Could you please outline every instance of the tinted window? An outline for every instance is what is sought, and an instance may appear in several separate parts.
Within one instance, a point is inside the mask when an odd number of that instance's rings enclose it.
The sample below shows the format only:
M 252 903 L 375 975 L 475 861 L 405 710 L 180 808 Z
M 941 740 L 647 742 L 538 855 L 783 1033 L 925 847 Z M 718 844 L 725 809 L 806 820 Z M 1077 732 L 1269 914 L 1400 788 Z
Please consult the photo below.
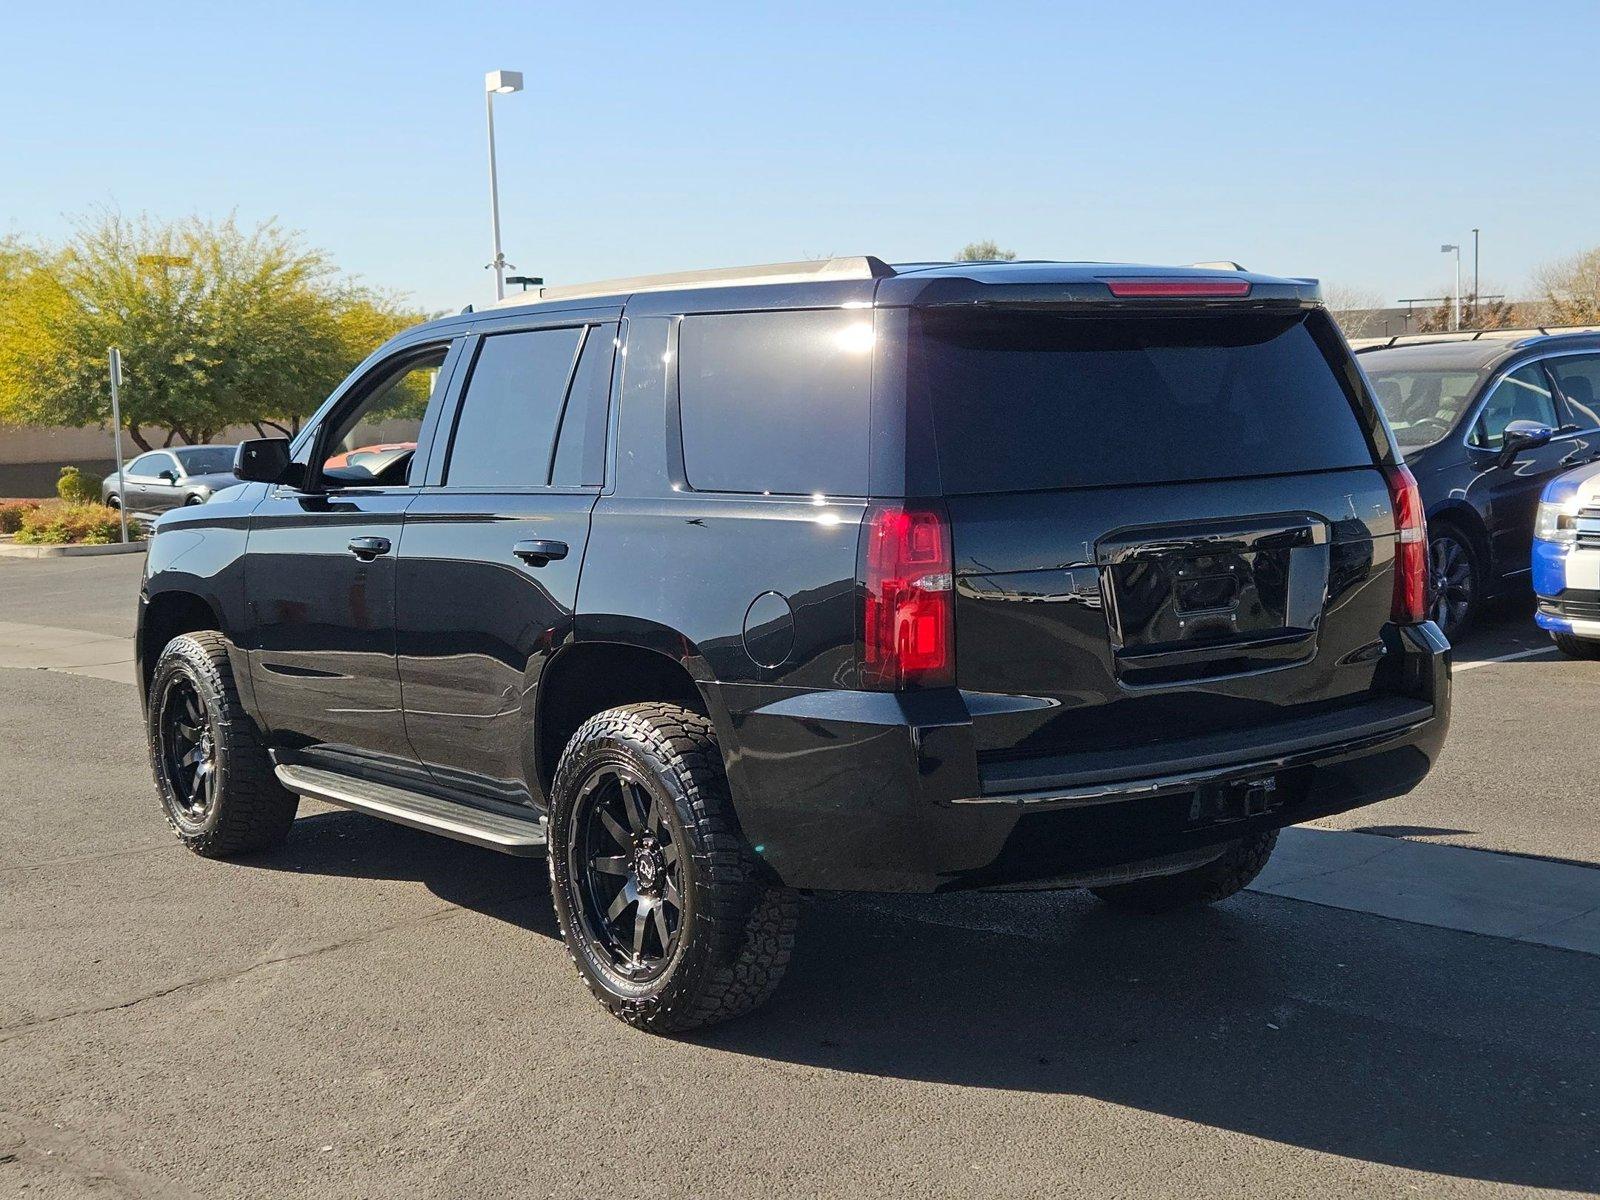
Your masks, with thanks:
M 470 375 L 454 435 L 445 482 L 452 486 L 512 487 L 544 486 L 547 481 L 555 432 L 582 331 L 581 327 L 491 335 L 483 339 Z
M 931 311 L 917 315 L 909 365 L 911 386 L 930 400 L 945 491 L 960 493 L 1139 484 L 1323 470 L 1372 464 L 1372 455 L 1352 405 L 1302 317 L 1098 318 L 1051 314 Z
M 567 486 L 603 483 L 609 395 L 615 349 L 616 326 L 591 326 L 584 340 L 576 373 L 566 402 L 551 479 L 552 484 Z
M 1551 358 L 1547 363 L 1571 411 L 1571 420 L 1584 430 L 1600 428 L 1600 355 Z
M 1474 445 L 1493 449 L 1502 446 L 1505 427 L 1513 420 L 1531 420 L 1552 428 L 1559 427 L 1554 399 L 1544 369 L 1537 363 L 1531 363 L 1517 369 L 1503 378 L 1492 391 L 1474 428 L 1471 440 Z
M 235 454 L 235 447 L 200 447 L 177 450 L 176 454 L 184 469 L 189 474 L 204 474 L 225 473 L 231 471 Z
M 154 477 L 162 470 L 172 468 L 172 462 L 166 454 L 159 452 L 152 452 L 140 456 L 127 465 L 125 469 L 128 475 L 147 476 Z
M 841 310 L 687 316 L 680 327 L 678 376 L 686 474 L 694 489 L 750 493 L 860 495 L 866 492 L 868 411 L 872 341 L 871 313 Z

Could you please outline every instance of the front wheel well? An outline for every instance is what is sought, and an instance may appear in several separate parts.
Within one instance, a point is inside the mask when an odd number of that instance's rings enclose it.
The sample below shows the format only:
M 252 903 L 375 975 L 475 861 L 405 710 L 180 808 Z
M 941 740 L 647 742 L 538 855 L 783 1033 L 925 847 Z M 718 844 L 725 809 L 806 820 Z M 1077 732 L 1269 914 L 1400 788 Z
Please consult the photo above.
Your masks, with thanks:
M 189 592 L 164 592 L 151 597 L 143 614 L 140 669 L 142 681 L 148 686 L 158 659 L 169 642 L 183 634 L 206 630 L 221 631 L 222 625 L 216 613 L 208 602 L 199 596 Z
M 535 746 L 535 768 L 547 795 L 562 753 L 574 733 L 587 720 L 598 713 L 627 704 L 654 701 L 670 703 L 708 717 L 706 702 L 686 669 L 679 662 L 660 653 L 627 644 L 579 642 L 566 649 L 551 662 L 541 678 Z

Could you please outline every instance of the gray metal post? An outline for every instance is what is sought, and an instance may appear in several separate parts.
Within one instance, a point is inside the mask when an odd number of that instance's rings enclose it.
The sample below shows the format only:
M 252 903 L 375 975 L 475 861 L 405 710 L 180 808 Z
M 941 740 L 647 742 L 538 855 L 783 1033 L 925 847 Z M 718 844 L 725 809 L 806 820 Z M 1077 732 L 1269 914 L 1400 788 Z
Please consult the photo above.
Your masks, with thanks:
M 505 299 L 505 258 L 502 250 L 498 193 L 496 153 L 494 123 L 494 91 L 486 90 L 486 102 L 489 172 L 489 182 L 493 244 L 493 258 L 492 265 L 495 275 L 496 301 Z
M 123 460 L 120 435 L 121 428 L 120 415 L 120 386 L 122 378 L 120 350 L 112 346 L 109 351 L 109 368 L 114 454 L 116 464 L 118 509 L 120 518 L 122 543 L 127 544 L 129 540 L 124 487 Z

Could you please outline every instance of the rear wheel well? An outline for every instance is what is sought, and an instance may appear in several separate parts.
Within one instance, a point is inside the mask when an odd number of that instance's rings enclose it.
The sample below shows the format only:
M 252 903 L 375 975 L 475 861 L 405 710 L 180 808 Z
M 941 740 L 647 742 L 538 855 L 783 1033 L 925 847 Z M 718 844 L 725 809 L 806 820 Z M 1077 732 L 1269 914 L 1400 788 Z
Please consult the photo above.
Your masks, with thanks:
M 592 715 L 623 705 L 651 701 L 674 704 L 708 717 L 706 702 L 686 669 L 680 663 L 657 652 L 630 645 L 610 643 L 576 643 L 553 660 L 542 678 L 535 747 L 537 772 L 547 795 L 561 754 L 577 729 Z
M 1430 528 L 1443 527 L 1462 536 L 1467 540 L 1476 560 L 1479 577 L 1477 583 L 1485 594 L 1497 591 L 1499 579 L 1493 564 L 1488 534 L 1480 516 L 1470 507 L 1451 506 L 1428 517 Z
M 191 593 L 169 592 L 158 594 L 150 599 L 143 615 L 142 657 L 139 666 L 144 683 L 148 685 L 162 651 L 172 639 L 182 634 L 205 630 L 221 630 L 221 624 L 215 612 L 204 599 Z

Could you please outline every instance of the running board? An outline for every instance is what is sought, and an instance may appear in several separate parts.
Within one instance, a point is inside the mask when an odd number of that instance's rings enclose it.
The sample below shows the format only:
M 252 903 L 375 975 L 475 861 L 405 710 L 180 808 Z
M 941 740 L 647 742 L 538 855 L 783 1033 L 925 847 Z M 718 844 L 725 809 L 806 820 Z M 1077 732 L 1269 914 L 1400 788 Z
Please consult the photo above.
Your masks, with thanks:
M 302 765 L 278 765 L 274 771 L 285 788 L 298 794 L 428 832 L 515 856 L 541 856 L 546 850 L 544 822 L 531 812 L 525 816 L 453 802 L 403 788 L 360 779 L 333 771 Z

